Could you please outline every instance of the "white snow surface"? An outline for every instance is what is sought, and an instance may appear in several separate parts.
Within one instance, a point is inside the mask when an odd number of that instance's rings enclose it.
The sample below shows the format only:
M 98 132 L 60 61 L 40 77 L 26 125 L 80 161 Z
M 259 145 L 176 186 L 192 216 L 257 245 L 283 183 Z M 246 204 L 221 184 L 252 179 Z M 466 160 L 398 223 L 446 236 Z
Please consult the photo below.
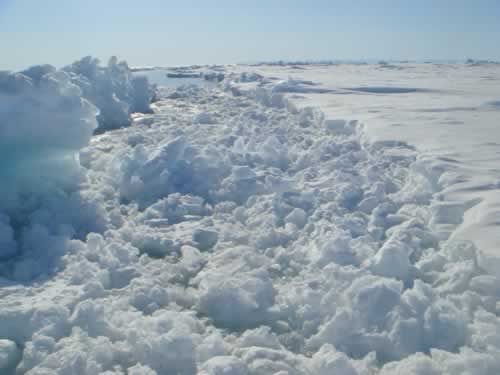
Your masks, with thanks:
M 20 75 L 0 75 L 0 94 L 13 103 L 34 103 L 42 115 L 38 119 L 10 105 L 0 107 L 0 143 L 4 146 L 4 132 L 26 151 L 35 140 L 23 129 L 47 129 L 47 138 L 35 144 L 52 155 L 40 166 L 35 162 L 41 158 L 9 149 L 6 159 L 19 163 L 29 156 L 27 169 L 1 167 L 14 200 L 4 199 L 0 205 L 0 250 L 4 259 L 0 265 L 0 372 L 8 374 L 131 374 L 236 374 L 254 375 L 281 374 L 500 374 L 500 282 L 498 274 L 480 262 L 485 259 L 478 244 L 456 235 L 471 201 L 450 200 L 450 187 L 456 183 L 450 161 L 418 149 L 403 139 L 374 139 L 368 132 L 370 124 L 358 111 L 339 105 L 336 111 L 324 105 L 338 88 L 317 85 L 315 79 L 325 73 L 319 68 L 290 79 L 272 79 L 287 68 L 277 67 L 241 74 L 247 67 L 230 67 L 218 89 L 183 86 L 174 92 L 162 91 L 153 113 L 132 115 L 132 126 L 89 137 L 96 125 L 96 111 L 62 72 L 45 72 L 40 83 L 50 78 L 51 95 L 39 95 L 44 86 Z M 431 95 L 432 90 L 383 89 L 381 84 L 363 83 L 363 90 L 354 78 L 339 100 L 380 103 L 405 102 L 394 95 Z M 57 175 L 47 172 L 41 185 L 30 183 L 32 175 L 56 169 L 67 157 L 73 161 Z M 62 145 L 50 133 L 59 131 L 75 131 Z M 355 67 L 377 76 L 380 67 Z M 53 101 L 72 102 L 53 109 Z
M 430 158 L 436 167 L 444 171 L 439 182 L 440 192 L 435 208 L 438 212 L 435 219 L 436 229 L 444 236 L 464 240 L 472 240 L 480 250 L 483 258 L 482 265 L 492 272 L 499 269 L 500 231 L 500 173 L 498 167 L 498 155 L 500 144 L 500 133 L 498 126 L 500 119 L 500 64 L 478 62 L 465 64 L 394 64 L 364 65 L 356 64 L 318 65 L 284 66 L 230 67 L 231 72 L 244 76 L 236 86 L 244 91 L 250 68 L 253 75 L 267 78 L 271 88 L 281 87 L 289 106 L 296 108 L 314 107 L 321 109 L 327 119 L 334 119 L 353 116 L 365 124 L 363 132 L 372 142 L 399 140 L 416 147 L 422 158 Z M 261 87 L 267 85 L 262 79 L 257 83 Z

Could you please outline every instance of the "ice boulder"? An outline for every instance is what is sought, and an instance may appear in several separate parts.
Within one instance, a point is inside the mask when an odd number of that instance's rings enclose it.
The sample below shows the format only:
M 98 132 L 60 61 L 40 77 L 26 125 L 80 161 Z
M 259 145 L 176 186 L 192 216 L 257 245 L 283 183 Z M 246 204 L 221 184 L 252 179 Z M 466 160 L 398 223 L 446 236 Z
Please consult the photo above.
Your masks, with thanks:
M 208 112 L 200 112 L 194 119 L 194 123 L 199 124 L 214 124 L 216 123 L 216 119 L 215 119 L 213 114 Z
M 198 310 L 214 320 L 216 326 L 227 328 L 245 328 L 257 326 L 266 321 L 269 317 L 269 310 L 274 303 L 275 291 L 269 280 L 249 276 L 243 277 L 231 277 L 227 275 L 214 273 L 204 279 L 200 286 L 201 292 Z
M 155 100 L 156 96 L 156 88 L 152 85 L 148 81 L 147 77 L 143 76 L 134 76 L 131 81 L 132 85 L 133 93 L 132 97 L 133 99 L 131 110 L 132 112 L 151 113 L 152 111 L 150 106 L 151 102 Z
M 353 265 L 358 263 L 355 253 L 351 246 L 349 237 L 344 233 L 339 233 L 334 235 L 323 243 L 317 243 L 311 253 L 312 260 L 317 265 L 322 268 L 332 262 L 339 265 Z
M 218 233 L 214 231 L 200 228 L 193 232 L 193 240 L 197 246 L 197 248 L 203 251 L 208 250 L 214 247 L 218 240 Z
M 358 375 L 358 372 L 351 363 L 349 358 L 344 353 L 336 351 L 336 350 L 331 344 L 326 344 L 321 347 L 319 351 L 315 353 L 311 360 L 312 364 L 312 368 L 315 374 L 322 375 L 337 374 L 335 373 L 346 375 Z
M 193 285 L 198 285 L 199 295 L 197 311 L 211 318 L 216 326 L 224 328 L 254 328 L 271 321 L 275 318 L 273 309 L 275 301 L 276 293 L 269 274 L 263 267 L 266 261 L 265 257 L 258 255 L 249 247 L 236 247 L 219 253 L 211 259 L 193 281 Z
M 410 251 L 406 245 L 398 241 L 387 241 L 381 248 L 374 257 L 370 266 L 373 272 L 378 275 L 390 278 L 394 278 L 406 281 L 410 276 L 410 266 L 409 253 Z
M 128 126 L 131 124 L 130 114 L 134 112 L 151 112 L 150 104 L 155 95 L 156 88 L 148 82 L 147 78 L 143 76 L 134 76 L 125 61 L 119 61 L 113 55 L 105 67 L 101 66 L 98 59 L 87 56 L 62 69 L 71 75 L 72 82 L 81 88 L 84 97 L 96 105 L 99 109 L 97 133 Z
M 249 373 L 246 365 L 242 361 L 237 358 L 229 356 L 218 356 L 212 358 L 204 364 L 199 374 L 202 375 L 246 375 Z
M 0 339 L 0 372 L 3 373 L 13 369 L 17 364 L 17 363 L 21 358 L 21 352 L 14 341 Z
M 2 180 L 0 191 L 4 198 L 0 204 L 0 209 L 16 210 L 16 195 L 22 191 L 40 190 L 47 185 L 52 184 L 71 183 L 78 179 L 77 152 L 88 143 L 97 124 L 96 120 L 97 108 L 83 98 L 80 88 L 72 83 L 69 75 L 50 66 L 31 67 L 25 71 L 29 76 L 22 73 L 0 72 L 0 176 Z M 4 219 L 0 219 L 0 230 L 3 234 L 0 243 L 5 244 L 10 235 Z
M 85 178 L 85 174 L 79 162 L 78 151 L 88 144 L 97 125 L 97 108 L 82 96 L 82 90 L 72 82 L 71 75 L 48 65 L 32 67 L 20 73 L 0 72 L 0 178 L 2 182 L 0 187 L 0 259 L 4 261 L 22 253 L 26 257 L 16 259 L 16 265 L 6 266 L 2 276 L 17 279 L 30 279 L 33 275 L 48 271 L 50 263 L 67 249 L 67 240 L 89 231 L 84 226 L 93 226 L 99 221 L 94 214 L 99 210 L 97 202 L 91 203 L 79 194 L 79 185 Z M 30 251 L 34 257 L 27 256 Z
M 127 369 L 128 375 L 157 375 L 157 372 L 146 366 L 141 365 L 139 364 L 134 365 L 136 366 L 130 367 Z
M 0 153 L 2 157 L 1 171 L 5 172 L 7 161 L 9 165 L 14 166 L 16 161 L 45 157 L 50 157 L 70 151 L 77 151 L 88 143 L 93 132 L 97 125 L 95 118 L 97 111 L 95 107 L 82 97 L 82 92 L 79 87 L 72 83 L 70 75 L 62 71 L 54 71 L 49 67 L 37 69 L 33 67 L 27 71 L 33 78 L 21 73 L 0 72 Z
M 388 314 L 393 308 L 399 304 L 403 286 L 402 283 L 392 279 L 375 277 L 376 276 L 364 276 L 355 280 L 347 291 L 346 294 L 349 300 L 352 301 L 353 310 L 357 311 L 371 325 L 380 324 L 386 319 Z

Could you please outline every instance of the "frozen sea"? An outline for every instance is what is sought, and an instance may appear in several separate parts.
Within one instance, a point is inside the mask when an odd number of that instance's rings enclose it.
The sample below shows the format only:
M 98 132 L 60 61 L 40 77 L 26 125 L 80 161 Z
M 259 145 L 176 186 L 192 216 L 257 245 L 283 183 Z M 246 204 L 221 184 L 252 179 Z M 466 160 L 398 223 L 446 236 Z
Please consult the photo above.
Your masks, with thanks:
M 167 79 L 164 71 L 139 72 L 160 86 L 158 99 L 149 109 L 143 106 L 151 88 L 112 63 L 101 75 L 92 61 L 73 64 L 71 74 L 40 67 L 18 75 L 0 75 L 0 136 L 0 143 L 14 166 L 3 178 L 0 218 L 0 374 L 241 375 L 500 374 L 500 217 L 499 133 L 500 67 L 492 64 L 421 64 L 226 66 L 223 81 L 217 84 L 203 80 Z M 9 151 L 36 145 L 32 154 Z M 91 135 L 96 126 L 103 127 L 98 135 Z M 80 76 L 97 77 L 97 83 Z
M 422 158 L 428 158 L 445 170 L 440 197 L 444 204 L 440 216 L 455 215 L 455 224 L 444 218 L 440 229 L 454 238 L 473 240 L 483 252 L 496 258 L 500 248 L 500 170 L 497 165 L 500 152 L 500 64 L 413 64 L 398 64 L 299 66 L 284 66 L 256 66 L 255 72 L 280 80 L 304 80 L 309 82 L 297 89 L 282 87 L 291 103 L 299 108 L 311 106 L 321 108 L 327 117 L 334 118 L 356 119 L 364 123 L 363 131 L 372 142 L 391 140 L 402 141 L 417 148 Z M 236 68 L 241 71 L 247 68 Z

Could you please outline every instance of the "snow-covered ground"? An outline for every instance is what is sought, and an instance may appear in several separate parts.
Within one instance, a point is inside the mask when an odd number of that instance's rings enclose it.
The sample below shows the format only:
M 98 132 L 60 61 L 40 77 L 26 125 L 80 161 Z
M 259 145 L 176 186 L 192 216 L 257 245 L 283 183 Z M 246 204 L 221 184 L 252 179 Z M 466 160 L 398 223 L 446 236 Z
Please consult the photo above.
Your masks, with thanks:
M 500 64 L 391 64 L 369 65 L 323 65 L 236 67 L 230 70 L 241 73 L 249 70 L 281 81 L 278 91 L 288 93 L 287 98 L 298 108 L 310 106 L 321 108 L 327 118 L 338 119 L 357 119 L 365 124 L 363 131 L 372 142 L 387 140 L 399 140 L 416 147 L 420 153 L 420 158 L 427 158 L 444 171 L 440 186 L 441 207 L 437 207 L 440 230 L 454 238 L 472 240 L 489 259 L 485 263 L 485 267 L 492 258 L 500 257 L 500 170 L 497 165 L 500 152 Z M 309 82 L 300 85 L 300 80 Z M 494 258 L 495 265 L 492 270 L 498 267 Z
M 20 76 L 0 75 L 0 93 L 21 109 L 23 102 L 33 103 L 51 132 L 68 131 L 71 142 L 55 142 L 52 132 L 47 135 L 42 155 L 50 155 L 40 168 L 38 153 L 22 159 L 12 146 L 7 155 L 24 169 L 0 165 L 9 197 L 0 206 L 0 369 L 11 374 L 67 374 L 199 374 L 210 375 L 325 374 L 500 374 L 500 279 L 495 267 L 497 239 L 492 216 L 498 207 L 491 207 L 498 184 L 494 163 L 500 140 L 494 122 L 500 117 L 494 83 L 500 76 L 497 66 L 349 66 L 228 67 L 218 87 L 193 86 L 161 89 L 151 114 L 132 114 L 132 126 L 89 137 L 97 123 L 96 110 L 65 74 L 50 72 L 36 84 Z M 11 136 L 18 148 L 33 144 L 33 137 L 26 136 L 36 119 L 17 110 L 1 110 L 0 136 Z M 33 183 L 41 168 L 43 176 L 43 189 Z

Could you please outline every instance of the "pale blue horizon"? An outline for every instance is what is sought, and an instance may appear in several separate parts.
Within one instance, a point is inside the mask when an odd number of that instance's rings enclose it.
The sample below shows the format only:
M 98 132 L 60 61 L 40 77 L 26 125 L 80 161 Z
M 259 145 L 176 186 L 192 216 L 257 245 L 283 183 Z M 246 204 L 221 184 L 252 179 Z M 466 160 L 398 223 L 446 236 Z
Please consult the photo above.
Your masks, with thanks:
M 354 2 L 318 0 L 314 1 L 290 0 L 284 6 L 282 1 L 260 0 L 241 2 L 227 0 L 213 1 L 184 0 L 181 5 L 174 1 L 151 0 L 144 2 L 128 0 L 87 1 L 69 0 L 48 0 L 42 3 L 31 0 L 0 0 L 0 46 L 4 52 L 0 64 L 0 69 L 19 69 L 35 64 L 46 63 L 62 66 L 86 55 L 92 55 L 106 61 L 109 56 L 116 55 L 134 65 L 158 65 L 162 66 L 288 60 L 377 60 L 464 60 L 468 58 L 500 60 L 500 50 L 496 47 L 500 36 L 500 2 L 493 0 L 468 1 L 464 0 L 423 0 L 418 2 L 407 0 L 358 1 Z

